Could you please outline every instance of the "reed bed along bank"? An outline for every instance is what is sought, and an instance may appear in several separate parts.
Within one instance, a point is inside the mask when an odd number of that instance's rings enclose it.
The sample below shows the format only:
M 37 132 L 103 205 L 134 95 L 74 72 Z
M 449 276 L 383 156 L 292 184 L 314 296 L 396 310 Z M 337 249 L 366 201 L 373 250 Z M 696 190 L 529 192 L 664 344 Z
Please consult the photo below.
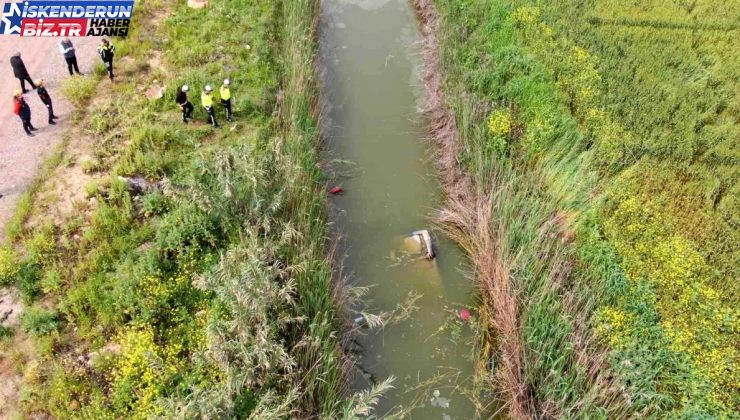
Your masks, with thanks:
M 440 47 L 438 35 L 440 30 L 436 7 L 431 1 L 415 0 L 414 5 L 422 23 L 423 55 L 425 63 L 424 82 L 426 90 L 423 111 L 428 121 L 431 137 L 439 147 L 436 155 L 441 178 L 448 196 L 445 205 L 438 218 L 450 235 L 466 252 L 473 264 L 475 278 L 485 306 L 489 311 L 481 312 L 488 315 L 482 323 L 494 329 L 497 337 L 497 351 L 504 362 L 495 374 L 500 386 L 508 413 L 514 418 L 524 418 L 528 416 L 529 406 L 528 397 L 522 387 L 523 352 L 519 326 L 519 309 L 517 305 L 517 291 L 513 288 L 509 262 L 501 235 L 506 230 L 494 230 L 492 196 L 477 186 L 472 176 L 464 171 L 456 160 L 463 147 L 458 130 L 457 120 L 446 105 L 440 56 Z
M 689 121 L 664 111 L 658 102 L 646 99 L 626 81 L 628 75 L 653 71 L 671 85 L 677 81 L 669 59 L 647 68 L 635 46 L 666 37 L 661 33 L 635 35 L 627 46 L 576 5 L 549 5 L 541 10 L 530 2 L 417 1 L 425 38 L 427 112 L 433 137 L 441 147 L 439 160 L 449 199 L 439 219 L 472 257 L 481 296 L 483 318 L 489 321 L 482 331 L 481 375 L 496 392 L 513 418 L 562 417 L 727 416 L 737 404 L 736 384 L 730 379 L 737 370 L 737 313 L 726 304 L 735 298 L 734 285 L 715 283 L 713 275 L 731 279 L 734 268 L 726 263 L 733 253 L 722 245 L 736 234 L 721 217 L 734 202 L 730 160 L 710 161 L 712 156 L 725 155 L 728 138 L 718 134 L 738 129 L 718 107 L 717 119 L 707 120 L 679 100 L 686 95 L 671 97 Z M 716 126 L 695 136 L 686 130 L 679 140 L 694 144 L 704 138 L 714 145 L 691 163 L 691 182 L 678 196 L 666 173 L 680 170 L 679 149 L 665 146 L 675 132 L 649 130 L 656 125 L 688 127 L 693 122 Z M 695 230 L 688 225 L 660 228 L 670 210 L 688 199 L 693 204 L 677 213 L 682 220 L 700 217 L 705 225 Z M 707 215 L 708 178 L 728 186 L 715 214 Z M 721 76 L 708 95 L 729 102 Z M 707 36 L 722 42 L 729 34 L 715 30 L 698 38 L 698 49 Z M 697 252 L 699 241 L 711 241 L 712 254 Z M 614 14 L 613 2 L 603 1 L 596 9 Z M 726 231 L 714 241 L 698 232 Z M 679 24 L 654 26 L 654 31 L 681 29 Z M 659 115 L 664 118 L 642 126 L 634 122 Z M 598 57 L 592 51 L 614 53 L 619 47 L 623 53 Z M 652 95 L 660 84 L 645 86 L 644 92 Z M 674 157 L 660 164 L 654 159 L 668 154 Z M 612 105 L 621 103 L 623 112 L 611 113 Z M 672 45 L 679 50 L 687 48 L 677 38 Z M 717 271 L 707 270 L 709 254 Z M 651 9 L 658 15 L 668 11 L 656 6 Z M 654 181 L 665 180 L 662 192 Z M 638 58 L 625 61 L 627 51 Z M 624 36 L 628 29 L 613 30 Z

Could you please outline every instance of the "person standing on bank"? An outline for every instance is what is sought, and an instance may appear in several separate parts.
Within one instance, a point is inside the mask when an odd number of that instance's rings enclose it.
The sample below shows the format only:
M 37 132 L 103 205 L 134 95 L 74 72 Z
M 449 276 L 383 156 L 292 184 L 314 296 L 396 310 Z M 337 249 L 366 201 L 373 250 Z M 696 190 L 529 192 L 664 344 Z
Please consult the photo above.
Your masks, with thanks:
M 227 121 L 232 121 L 232 106 L 230 88 L 230 79 L 226 78 L 223 83 L 220 89 L 220 95 L 221 103 L 224 107 L 226 111 L 226 117 Z
M 181 107 L 182 112 L 182 116 L 183 122 L 187 124 L 192 117 L 192 115 L 194 108 L 191 102 L 189 101 L 187 93 L 189 90 L 189 86 L 184 84 L 178 92 L 175 99 L 177 104 Z
M 216 120 L 215 114 L 215 110 L 213 104 L 213 90 L 210 85 L 206 85 L 202 93 L 201 98 L 201 102 L 207 113 L 208 113 L 210 122 L 214 128 L 218 128 L 219 126 Z
M 112 81 L 114 77 L 113 70 L 113 63 L 115 48 L 112 43 L 110 43 L 108 39 L 103 39 L 101 43 L 98 47 L 98 52 L 102 60 L 106 67 L 108 74 L 110 80 Z
M 36 130 L 31 123 L 31 110 L 30 108 L 24 99 L 23 94 L 21 90 L 17 90 L 14 95 L 13 99 L 14 105 L 14 113 L 21 119 L 23 126 L 24 130 L 29 137 L 33 136 L 32 131 Z
M 75 72 L 79 75 L 82 75 L 78 67 L 75 48 L 70 38 L 66 37 L 61 40 L 60 43 L 59 48 L 63 55 L 67 64 L 68 70 L 70 75 L 74 75 Z
M 15 77 L 20 80 L 20 82 L 22 93 L 27 93 L 28 91 L 26 88 L 25 82 L 28 81 L 33 89 L 36 89 L 36 86 L 32 80 L 29 74 L 21 57 L 21 53 L 17 52 L 11 56 L 10 61 Z
M 52 100 L 48 92 L 44 86 L 44 79 L 37 80 L 37 92 L 43 104 L 47 107 L 48 111 L 48 122 L 51 126 L 56 124 L 54 120 L 58 118 L 58 117 L 54 115 Z

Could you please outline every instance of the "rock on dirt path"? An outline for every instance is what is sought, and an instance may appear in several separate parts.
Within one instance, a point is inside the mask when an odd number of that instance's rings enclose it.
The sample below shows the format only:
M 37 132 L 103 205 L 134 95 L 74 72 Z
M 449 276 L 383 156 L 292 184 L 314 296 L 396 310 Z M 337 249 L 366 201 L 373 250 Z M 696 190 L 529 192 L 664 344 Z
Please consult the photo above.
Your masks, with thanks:
M 22 38 L 18 36 L 5 35 L 0 37 L 0 196 L 0 243 L 4 242 L 6 225 L 13 213 L 17 200 L 30 184 L 41 165 L 61 139 L 70 121 L 71 106 L 62 96 L 60 89 L 62 79 L 69 77 L 65 60 L 58 48 L 59 38 Z M 33 80 L 43 78 L 54 102 L 55 113 L 59 118 L 56 126 L 47 125 L 47 111 L 35 91 L 31 91 L 24 96 L 32 109 L 32 123 L 39 129 L 34 137 L 27 137 L 17 116 L 13 114 L 12 98 L 14 91 L 20 87 L 18 80 L 14 77 L 9 61 L 11 54 L 19 51 Z M 91 75 L 93 67 L 99 60 L 96 50 L 99 39 L 94 37 L 74 38 L 80 71 Z

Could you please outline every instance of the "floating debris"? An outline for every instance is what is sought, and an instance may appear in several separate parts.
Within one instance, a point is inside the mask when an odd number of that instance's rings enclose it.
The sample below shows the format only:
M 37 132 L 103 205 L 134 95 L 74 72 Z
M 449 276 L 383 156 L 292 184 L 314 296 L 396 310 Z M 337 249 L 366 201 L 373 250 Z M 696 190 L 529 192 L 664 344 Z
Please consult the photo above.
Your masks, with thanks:
M 449 408 L 450 404 L 450 399 L 441 397 L 441 394 L 439 390 L 434 390 L 430 402 L 433 407 L 448 408 Z
M 359 315 L 353 319 L 353 323 L 357 326 L 360 327 L 364 327 L 368 325 L 367 323 L 367 319 L 363 315 Z
M 419 239 L 423 246 L 425 251 L 425 257 L 428 259 L 435 259 L 435 254 L 433 249 L 432 238 L 430 234 L 427 230 L 413 231 L 413 235 Z
M 470 311 L 466 308 L 464 308 L 459 311 L 459 317 L 464 321 L 468 321 L 471 315 Z
M 434 253 L 432 246 L 431 237 L 428 232 L 424 230 L 420 230 L 393 238 L 388 257 L 390 262 L 389 267 L 406 266 L 414 270 L 414 278 L 422 278 L 431 284 L 441 286 L 442 278 Z
M 423 258 L 431 260 L 435 258 L 431 236 L 427 230 L 419 230 L 411 233 L 411 235 L 407 236 L 402 239 L 402 248 L 406 253 L 422 257 Z
M 342 187 L 340 186 L 335 186 L 329 190 L 329 193 L 334 195 L 342 193 L 344 191 Z

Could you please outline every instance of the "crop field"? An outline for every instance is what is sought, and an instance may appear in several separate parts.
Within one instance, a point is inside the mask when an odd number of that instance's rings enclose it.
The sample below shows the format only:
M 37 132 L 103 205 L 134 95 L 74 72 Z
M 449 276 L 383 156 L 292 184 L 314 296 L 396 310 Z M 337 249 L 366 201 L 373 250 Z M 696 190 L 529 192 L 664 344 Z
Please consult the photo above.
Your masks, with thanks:
M 495 213 L 521 234 L 518 223 L 542 226 L 554 223 L 566 226 L 568 233 L 549 255 L 550 265 L 557 268 L 564 258 L 570 262 L 567 275 L 549 268 L 549 282 L 530 275 L 532 270 L 514 274 L 520 306 L 523 353 L 522 390 L 512 392 L 513 383 L 502 397 L 514 406 L 517 400 L 531 416 L 676 416 L 684 418 L 733 417 L 740 406 L 740 315 L 738 311 L 740 130 L 740 8 L 716 1 L 636 2 L 606 1 L 562 2 L 506 1 L 501 2 L 436 0 L 442 23 L 442 47 L 447 91 L 465 149 L 457 159 L 482 189 L 508 190 L 511 197 L 523 196 L 515 212 L 493 203 Z M 532 235 L 507 240 L 518 264 L 528 254 Z

